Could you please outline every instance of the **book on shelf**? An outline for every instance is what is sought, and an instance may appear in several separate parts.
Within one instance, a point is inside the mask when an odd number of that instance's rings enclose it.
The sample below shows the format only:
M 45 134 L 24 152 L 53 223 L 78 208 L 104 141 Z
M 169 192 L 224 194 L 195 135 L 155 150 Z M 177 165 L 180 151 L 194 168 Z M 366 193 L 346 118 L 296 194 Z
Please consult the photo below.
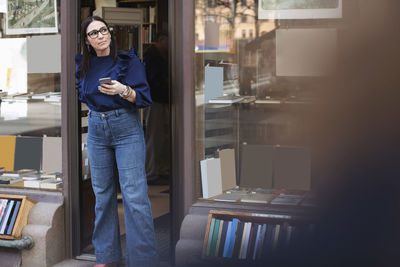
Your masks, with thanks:
M 7 235 L 11 235 L 13 228 L 15 224 L 16 219 L 20 208 L 21 203 L 22 202 L 18 200 L 15 202 L 15 206 L 13 210 L 12 211 L 12 215 L 9 223 L 7 227 L 6 233 Z
M 8 201 L 7 199 L 0 199 L 1 203 L 0 201 L 0 221 L 1 221 L 4 215 L 4 212 L 7 205 Z
M 56 189 L 61 188 L 63 183 L 61 179 L 59 178 L 49 178 L 44 180 L 39 183 L 39 187 L 43 189 Z
M 5 209 L 4 215 L 0 223 L 0 234 L 5 234 L 7 224 L 10 219 L 10 215 L 13 207 L 14 205 L 14 200 L 9 200 L 7 204 L 6 211 Z
M 250 203 L 259 203 L 266 204 L 270 202 L 271 200 L 275 198 L 275 194 L 271 194 L 255 193 L 249 193 L 245 195 L 240 199 L 241 202 Z
M 6 171 L 1 174 L 1 176 L 6 177 L 21 177 L 23 175 L 33 174 L 37 174 L 38 173 L 37 170 L 33 169 L 19 169 L 21 170 L 11 171 Z
M 307 240 L 313 233 L 314 225 L 307 223 L 301 223 L 297 222 L 293 225 L 286 221 L 267 221 L 263 222 L 258 219 L 253 222 L 251 218 L 247 219 L 241 217 L 240 219 L 236 218 L 226 218 L 220 217 L 217 219 L 213 217 L 210 221 L 208 233 L 206 234 L 204 242 L 208 245 L 203 249 L 203 256 L 210 257 L 219 257 L 244 260 L 258 260 L 265 257 L 268 253 L 281 248 L 289 247 L 300 240 Z
M 243 194 L 237 193 L 224 193 L 212 199 L 216 201 L 229 202 L 238 202 L 243 196 Z
M 40 188 L 40 185 L 44 180 L 48 180 L 45 178 L 36 178 L 38 179 L 28 180 L 24 180 L 24 187 L 35 188 Z
M 17 183 L 23 181 L 23 179 L 19 177 L 14 177 L 0 176 L 0 184 L 12 184 Z
M 209 100 L 208 103 L 213 104 L 230 104 L 239 102 L 243 100 L 245 98 L 241 96 L 229 95 L 224 95 L 226 96 L 222 96 L 214 98 Z
M 219 158 L 209 158 L 211 159 L 200 160 L 201 169 L 201 173 L 202 187 L 203 198 L 208 198 L 216 196 L 223 193 L 222 192 L 221 169 L 221 164 Z

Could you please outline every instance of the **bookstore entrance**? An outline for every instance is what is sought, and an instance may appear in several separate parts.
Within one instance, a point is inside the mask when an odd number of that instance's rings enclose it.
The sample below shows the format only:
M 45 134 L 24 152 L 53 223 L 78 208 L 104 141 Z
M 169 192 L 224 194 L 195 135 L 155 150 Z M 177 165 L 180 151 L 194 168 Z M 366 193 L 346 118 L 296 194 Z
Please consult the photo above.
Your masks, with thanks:
M 151 106 L 139 110 L 139 117 L 143 128 L 146 145 L 146 170 L 148 193 L 151 204 L 153 220 L 158 252 L 161 262 L 170 263 L 172 251 L 171 240 L 171 214 L 170 209 L 171 189 L 171 143 L 169 65 L 169 42 L 168 1 L 153 0 L 137 1 L 83 1 L 79 3 L 80 16 L 78 20 L 78 27 L 89 16 L 98 16 L 104 18 L 110 27 L 110 31 L 114 37 L 119 49 L 125 51 L 133 51 L 145 66 L 146 74 L 150 89 L 151 97 L 153 102 Z M 79 186 L 80 209 L 79 213 L 80 221 L 79 238 L 74 242 L 76 259 L 96 261 L 92 239 L 95 217 L 95 198 L 92 188 L 90 165 L 87 148 L 88 119 L 89 109 L 83 102 L 80 106 L 80 137 L 81 151 L 80 155 L 82 164 Z M 126 233 L 131 230 L 124 226 L 124 200 L 119 181 L 117 168 L 115 165 L 115 182 L 117 190 L 117 200 L 120 238 L 123 257 L 120 264 L 124 265 L 127 252 L 126 247 Z M 78 46 L 78 52 L 82 49 Z

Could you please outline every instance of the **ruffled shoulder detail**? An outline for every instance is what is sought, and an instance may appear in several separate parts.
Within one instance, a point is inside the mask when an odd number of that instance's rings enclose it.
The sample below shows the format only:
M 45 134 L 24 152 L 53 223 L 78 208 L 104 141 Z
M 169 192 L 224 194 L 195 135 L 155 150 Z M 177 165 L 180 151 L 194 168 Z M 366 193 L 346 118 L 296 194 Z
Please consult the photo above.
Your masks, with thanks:
M 136 51 L 134 47 L 132 47 L 128 52 L 125 51 L 121 51 L 118 53 L 116 65 L 117 65 L 117 74 L 118 80 L 120 80 L 128 74 L 128 72 L 131 59 L 132 60 L 136 57 L 137 57 Z
M 83 86 L 83 80 L 80 76 L 82 59 L 82 55 L 79 53 L 75 56 L 76 72 L 75 70 L 76 85 L 75 83 L 76 88 L 78 91 L 78 96 L 79 100 L 83 101 L 83 94 L 81 93 Z

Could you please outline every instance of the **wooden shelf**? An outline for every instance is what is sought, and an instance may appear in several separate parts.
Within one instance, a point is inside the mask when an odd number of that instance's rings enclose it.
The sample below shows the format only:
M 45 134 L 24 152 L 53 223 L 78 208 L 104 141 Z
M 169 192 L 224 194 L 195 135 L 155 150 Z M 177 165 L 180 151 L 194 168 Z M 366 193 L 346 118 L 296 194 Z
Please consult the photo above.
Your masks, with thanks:
M 10 195 L 0 194 L 0 199 L 5 199 L 12 200 L 21 201 L 21 204 L 14 224 L 11 235 L 0 235 L 0 239 L 7 239 L 12 240 L 21 238 L 22 229 L 26 226 L 28 220 L 28 216 L 31 209 L 36 203 L 36 202 L 25 196 L 17 195 Z

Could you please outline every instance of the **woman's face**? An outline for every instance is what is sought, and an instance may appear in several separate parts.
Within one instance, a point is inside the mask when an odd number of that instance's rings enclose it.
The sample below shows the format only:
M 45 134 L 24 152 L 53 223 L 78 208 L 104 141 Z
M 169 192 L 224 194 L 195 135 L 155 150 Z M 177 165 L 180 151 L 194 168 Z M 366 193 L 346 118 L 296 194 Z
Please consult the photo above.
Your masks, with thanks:
M 92 21 L 88 26 L 86 30 L 86 44 L 91 45 L 95 51 L 98 57 L 99 56 L 105 56 L 109 55 L 110 51 L 111 34 L 109 32 L 107 27 L 103 22 L 99 21 Z

